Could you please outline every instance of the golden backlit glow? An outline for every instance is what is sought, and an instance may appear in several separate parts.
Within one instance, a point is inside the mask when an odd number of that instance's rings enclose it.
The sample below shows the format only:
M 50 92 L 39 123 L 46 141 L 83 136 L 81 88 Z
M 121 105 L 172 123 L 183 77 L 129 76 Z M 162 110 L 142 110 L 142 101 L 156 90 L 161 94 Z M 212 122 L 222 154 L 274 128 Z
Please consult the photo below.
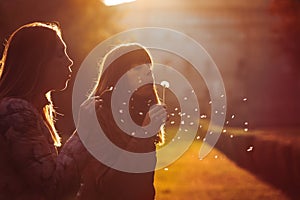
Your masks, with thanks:
M 128 3 L 136 1 L 137 0 L 103 0 L 103 3 L 107 6 L 115 6 L 121 4 Z

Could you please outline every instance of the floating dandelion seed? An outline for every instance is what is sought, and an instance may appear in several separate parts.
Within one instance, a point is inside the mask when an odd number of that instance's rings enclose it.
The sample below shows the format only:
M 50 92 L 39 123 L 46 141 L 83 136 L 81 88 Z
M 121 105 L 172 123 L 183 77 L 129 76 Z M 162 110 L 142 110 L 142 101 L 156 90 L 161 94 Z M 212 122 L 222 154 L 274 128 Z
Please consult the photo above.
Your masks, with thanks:
M 244 128 L 244 131 L 247 132 L 248 132 L 248 128 Z
M 214 133 L 211 131 L 208 133 L 211 135 Z
M 175 114 L 173 113 L 169 114 L 172 116 L 175 116 Z
M 173 124 L 171 125 L 175 124 L 175 121 L 171 121 L 170 124 Z
M 221 115 L 224 115 L 226 113 L 222 112 L 221 111 Z
M 190 92 L 195 93 L 195 91 L 193 90 Z
M 202 125 L 199 125 L 199 128 L 202 128 Z
M 247 98 L 243 98 L 243 100 L 244 102 L 248 100 Z
M 227 124 L 229 124 L 229 121 L 224 122 Z
M 192 116 L 188 115 L 187 114 L 187 118 L 190 118 Z
M 200 118 L 203 119 L 208 117 L 205 115 L 201 115 Z
M 124 120 L 123 119 L 119 120 L 123 123 L 124 123 Z
M 177 111 L 179 109 L 177 107 L 173 110 Z
M 247 152 L 249 152 L 253 150 L 253 146 L 250 146 L 247 150 Z
M 176 138 L 179 140 L 182 138 L 179 136 Z
M 233 135 L 230 135 L 230 138 L 233 138 Z
M 209 101 L 209 104 L 212 104 L 212 101 Z
M 128 93 L 131 93 L 131 90 L 128 90 Z
M 193 126 L 194 124 L 194 122 L 190 122 L 190 125 Z
M 185 102 L 188 98 L 186 97 L 184 97 Z
M 198 110 L 198 108 L 195 108 L 194 111 L 197 112 Z
M 139 112 L 139 115 L 143 115 L 143 112 Z
M 164 171 L 168 171 L 169 169 L 168 168 L 164 168 Z
M 216 114 L 219 112 L 216 110 L 215 113 Z
M 112 91 L 114 88 L 112 85 L 108 90 L 108 91 Z
M 134 136 L 135 134 L 135 132 L 132 132 L 131 135 Z
M 123 105 L 126 105 L 128 103 L 124 102 L 123 101 Z
M 206 138 L 203 138 L 203 142 L 207 141 L 206 140 Z
M 142 80 L 139 80 L 138 83 L 142 83 Z
M 145 132 L 146 136 L 148 133 L 146 130 Z
M 181 124 L 184 125 L 186 123 L 183 121 L 181 121 Z
M 185 128 L 184 132 L 188 132 L 187 128 L 186 130 Z
M 200 138 L 200 136 L 197 136 L 196 139 L 199 140 Z
M 217 159 L 218 159 L 218 155 L 215 155 L 214 158 Z
M 222 98 L 226 95 L 222 94 L 221 97 Z
M 122 115 L 123 111 L 122 108 L 121 110 L 120 108 L 119 113 L 121 113 Z
M 248 125 L 248 122 L 244 122 L 244 125 Z
M 224 128 L 223 133 L 226 133 L 228 131 L 225 129 Z
M 235 117 L 234 113 L 231 117 L 231 119 L 234 119 Z

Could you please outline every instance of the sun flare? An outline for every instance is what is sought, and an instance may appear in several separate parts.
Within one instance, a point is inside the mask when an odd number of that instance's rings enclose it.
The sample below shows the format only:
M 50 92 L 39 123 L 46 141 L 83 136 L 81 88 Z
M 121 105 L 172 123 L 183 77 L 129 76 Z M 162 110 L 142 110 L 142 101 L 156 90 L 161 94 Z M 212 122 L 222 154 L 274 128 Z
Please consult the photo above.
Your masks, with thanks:
M 137 0 L 103 0 L 103 3 L 107 6 L 114 6 L 126 3 L 128 3 L 136 1 Z

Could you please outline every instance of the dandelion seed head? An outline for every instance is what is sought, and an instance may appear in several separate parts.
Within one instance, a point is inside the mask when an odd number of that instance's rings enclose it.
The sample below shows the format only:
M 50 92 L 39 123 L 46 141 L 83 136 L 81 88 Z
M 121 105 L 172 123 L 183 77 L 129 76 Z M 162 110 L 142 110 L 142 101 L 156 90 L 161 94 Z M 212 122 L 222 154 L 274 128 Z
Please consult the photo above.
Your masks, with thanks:
M 163 81 L 159 84 L 162 86 L 166 88 L 169 88 L 170 85 L 168 81 Z

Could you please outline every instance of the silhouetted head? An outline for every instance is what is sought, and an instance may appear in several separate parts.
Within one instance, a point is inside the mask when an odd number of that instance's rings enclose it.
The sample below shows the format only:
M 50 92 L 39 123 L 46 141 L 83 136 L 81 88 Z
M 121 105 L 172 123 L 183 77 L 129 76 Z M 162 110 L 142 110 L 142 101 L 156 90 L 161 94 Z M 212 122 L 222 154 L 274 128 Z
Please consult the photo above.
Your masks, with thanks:
M 128 44 L 124 44 L 117 46 L 107 53 L 103 59 L 100 68 L 101 75 L 90 97 L 94 96 L 101 99 L 103 103 L 101 111 L 99 111 L 100 118 L 110 124 L 111 127 L 115 127 L 114 120 L 111 113 L 111 100 L 112 90 L 116 85 L 123 75 L 125 78 L 125 84 L 120 86 L 125 89 L 131 86 L 134 86 L 137 81 L 149 82 L 135 89 L 132 93 L 128 107 L 132 120 L 137 124 L 141 126 L 147 113 L 152 105 L 160 103 L 154 81 L 153 73 L 152 72 L 153 64 L 151 56 L 147 49 L 141 45 L 136 43 L 130 43 Z M 162 142 L 163 140 L 163 132 L 159 136 L 157 141 Z
M 47 23 L 35 22 L 20 27 L 10 36 L 6 43 L 1 61 L 0 76 L 1 74 L 0 85 L 0 97 L 18 97 L 28 99 L 30 99 L 37 95 L 44 94 L 49 91 L 58 90 L 62 90 L 66 85 L 66 81 L 69 79 L 71 70 L 69 68 L 73 63 L 68 56 L 66 52 L 66 45 L 62 38 L 60 29 L 58 25 L 54 23 Z
M 73 62 L 68 56 L 66 52 L 66 45 L 62 38 L 60 27 L 55 23 L 49 23 L 35 22 L 29 24 L 23 25 L 11 34 L 6 43 L 0 63 L 0 99 L 7 97 L 11 97 L 24 99 L 30 102 L 42 113 L 49 128 L 55 145 L 60 147 L 60 138 L 55 128 L 54 123 L 55 110 L 51 98 L 51 91 L 58 90 L 63 90 L 66 86 L 71 74 L 71 70 L 70 68 Z
M 152 59 L 148 51 L 142 46 L 138 44 L 134 43 L 128 44 L 123 44 L 114 48 L 109 52 L 106 55 L 103 59 L 100 68 L 100 72 L 102 72 L 100 80 L 98 80 L 98 84 L 93 92 L 96 96 L 101 94 L 110 88 L 115 86 L 122 76 L 126 73 L 128 81 L 127 83 L 130 84 L 138 78 L 144 78 L 149 75 L 153 83 L 153 78 L 151 70 L 152 70 Z M 137 70 L 137 67 L 142 65 L 145 66 L 143 70 Z

